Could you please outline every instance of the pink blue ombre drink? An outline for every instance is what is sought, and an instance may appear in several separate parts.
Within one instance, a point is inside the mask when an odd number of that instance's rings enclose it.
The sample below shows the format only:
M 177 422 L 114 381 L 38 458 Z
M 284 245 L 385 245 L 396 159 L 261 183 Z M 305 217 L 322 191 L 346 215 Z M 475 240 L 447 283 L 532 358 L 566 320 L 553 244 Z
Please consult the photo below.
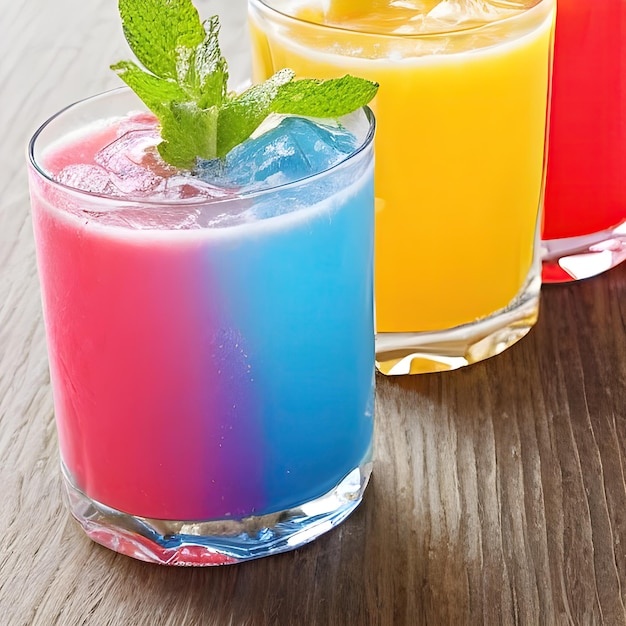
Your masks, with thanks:
M 189 565 L 233 563 L 291 549 L 311 540 L 343 520 L 360 503 L 371 468 L 374 362 L 372 296 L 373 219 L 373 118 L 364 108 L 329 124 L 291 116 L 276 116 L 222 160 L 198 160 L 192 171 L 182 171 L 159 160 L 155 146 L 160 140 L 157 123 L 131 91 L 124 88 L 72 105 L 40 127 L 29 149 L 31 198 L 59 443 L 70 509 L 92 539 L 119 552 L 150 562 Z

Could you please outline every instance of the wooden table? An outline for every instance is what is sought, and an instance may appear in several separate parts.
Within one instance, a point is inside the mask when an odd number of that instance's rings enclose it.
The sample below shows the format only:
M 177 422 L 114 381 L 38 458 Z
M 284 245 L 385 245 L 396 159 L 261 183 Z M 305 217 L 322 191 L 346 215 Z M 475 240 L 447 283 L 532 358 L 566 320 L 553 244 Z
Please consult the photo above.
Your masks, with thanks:
M 204 569 L 165 568 L 134 561 L 89 542 L 63 507 L 55 430 L 29 210 L 24 153 L 26 141 L 37 125 L 67 103 L 119 84 L 107 65 L 129 55 L 121 34 L 114 1 L 57 0 L 53 2 L 0 0 L 0 81 L 2 132 L 0 185 L 0 623 L 11 626 L 95 624 L 339 624 L 626 624 L 626 264 L 600 277 L 579 284 L 545 288 L 539 323 L 525 339 L 498 357 L 457 372 L 377 380 L 375 473 L 362 506 L 339 528 L 295 552 L 231 567 Z M 231 62 L 235 82 L 248 75 L 244 0 L 225 2 L 197 0 L 203 18 L 219 11 L 223 22 L 222 44 Z

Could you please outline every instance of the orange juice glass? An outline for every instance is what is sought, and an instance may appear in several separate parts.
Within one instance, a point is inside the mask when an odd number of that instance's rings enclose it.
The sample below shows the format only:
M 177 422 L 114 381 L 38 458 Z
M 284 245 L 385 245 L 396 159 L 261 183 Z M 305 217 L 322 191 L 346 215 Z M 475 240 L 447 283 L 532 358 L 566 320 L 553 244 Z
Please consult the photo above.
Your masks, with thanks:
M 484 0 L 428 0 L 398 3 L 384 0 L 249 0 L 254 80 L 263 80 L 282 67 L 291 67 L 297 75 L 324 78 L 350 73 L 381 83 L 372 107 L 378 119 L 376 143 L 376 259 L 375 276 L 377 368 L 386 375 L 451 370 L 495 355 L 525 336 L 537 319 L 541 278 L 539 231 L 544 184 L 545 148 L 555 6 L 554 0 L 491 2 Z

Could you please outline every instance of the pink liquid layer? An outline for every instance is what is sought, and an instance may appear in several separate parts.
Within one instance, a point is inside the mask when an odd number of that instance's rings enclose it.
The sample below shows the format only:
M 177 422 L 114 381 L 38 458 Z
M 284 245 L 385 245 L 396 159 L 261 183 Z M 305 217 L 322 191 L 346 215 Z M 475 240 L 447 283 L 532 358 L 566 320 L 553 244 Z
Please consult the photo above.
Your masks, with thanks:
M 65 464 L 91 497 L 127 512 L 138 511 L 149 517 L 190 519 L 244 514 L 264 506 L 258 443 L 261 434 L 252 419 L 252 385 L 246 379 L 244 365 L 220 359 L 219 346 L 235 339 L 211 335 L 224 325 L 208 295 L 221 290 L 217 280 L 207 269 L 200 245 L 174 246 L 166 240 L 132 244 L 92 231 L 77 240 L 75 222 L 54 219 L 43 210 L 38 212 L 37 229 L 46 264 L 41 267 L 42 281 L 51 287 L 47 299 L 49 339 L 59 438 Z M 66 306 L 53 312 L 55 293 L 62 294 Z M 233 396 L 224 379 L 237 388 L 237 413 L 233 409 Z M 250 509 L 242 511 L 240 502 L 246 502 Z
M 622 0 L 559 0 L 556 31 L 550 135 L 543 238 L 547 240 L 585 235 L 606 229 L 621 223 L 626 216 L 626 1 Z

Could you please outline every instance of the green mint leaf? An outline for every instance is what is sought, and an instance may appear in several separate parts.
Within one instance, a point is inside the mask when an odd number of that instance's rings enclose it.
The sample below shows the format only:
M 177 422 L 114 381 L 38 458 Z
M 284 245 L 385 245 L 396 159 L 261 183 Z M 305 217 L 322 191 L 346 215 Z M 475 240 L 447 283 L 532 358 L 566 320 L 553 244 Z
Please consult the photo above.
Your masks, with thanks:
M 219 112 L 217 143 L 217 157 L 224 157 L 232 148 L 246 140 L 272 111 L 272 107 L 281 87 L 290 82 L 294 76 L 294 71 L 285 69 L 278 72 L 263 83 L 252 86 L 238 96 L 226 102 Z
M 291 82 L 281 86 L 272 107 L 272 111 L 276 113 L 298 115 L 323 118 L 337 118 L 352 112 L 365 105 L 372 100 L 378 90 L 378 84 L 367 80 L 349 75 L 340 78 L 324 80 L 308 79 L 303 79 Z
M 190 0 L 119 0 L 119 10 L 125 36 L 131 49 L 141 64 L 152 73 L 163 78 L 177 79 L 177 70 L 178 48 L 195 48 L 205 39 L 205 31 L 200 21 L 198 13 Z
M 121 61 L 111 67 L 129 87 L 133 90 L 152 112 L 159 117 L 168 111 L 171 102 L 184 100 L 186 96 L 176 82 L 158 77 L 145 72 L 134 63 L 130 61 Z
M 228 70 L 226 60 L 222 57 L 219 42 L 219 36 L 220 24 L 216 15 L 203 23 L 206 34 L 204 40 L 196 48 L 191 58 L 192 62 L 191 66 L 192 88 L 199 107 L 206 108 L 213 106 L 219 106 L 225 101 L 227 94 Z
M 223 157 L 234 147 L 248 138 L 270 113 L 289 114 L 323 118 L 337 118 L 347 114 L 367 104 L 377 92 L 378 84 L 367 80 L 347 75 L 338 79 L 321 80 L 309 79 L 293 80 L 294 72 L 285 68 L 261 84 L 252 86 L 238 97 L 226 103 L 220 111 L 218 128 L 217 157 Z
M 225 156 L 232 148 L 246 140 L 271 113 L 291 114 L 315 117 L 337 118 L 364 106 L 373 98 L 378 88 L 376 83 L 350 76 L 325 81 L 310 79 L 295 81 L 292 70 L 282 70 L 260 85 L 255 85 L 237 97 L 227 94 L 228 68 L 219 48 L 219 18 L 215 16 L 202 23 L 191 0 L 118 0 L 124 33 L 131 48 L 146 71 L 131 61 L 123 61 L 111 66 L 160 120 L 162 142 L 157 148 L 166 163 L 183 168 L 192 168 L 197 158 L 208 160 Z
M 226 60 L 222 57 L 218 41 L 219 31 L 219 19 L 215 16 L 203 23 L 205 35 L 201 43 L 194 47 L 178 46 L 177 51 L 177 81 L 187 93 L 189 98 L 197 103 L 201 107 L 207 107 L 221 104 L 227 93 L 227 85 L 228 73 Z
M 211 159 L 215 158 L 218 114 L 218 107 L 212 107 L 208 109 L 200 109 L 193 103 L 180 103 L 172 102 L 160 118 L 162 142 L 157 146 L 159 152 L 164 161 L 180 168 L 189 169 L 195 164 L 196 158 Z

